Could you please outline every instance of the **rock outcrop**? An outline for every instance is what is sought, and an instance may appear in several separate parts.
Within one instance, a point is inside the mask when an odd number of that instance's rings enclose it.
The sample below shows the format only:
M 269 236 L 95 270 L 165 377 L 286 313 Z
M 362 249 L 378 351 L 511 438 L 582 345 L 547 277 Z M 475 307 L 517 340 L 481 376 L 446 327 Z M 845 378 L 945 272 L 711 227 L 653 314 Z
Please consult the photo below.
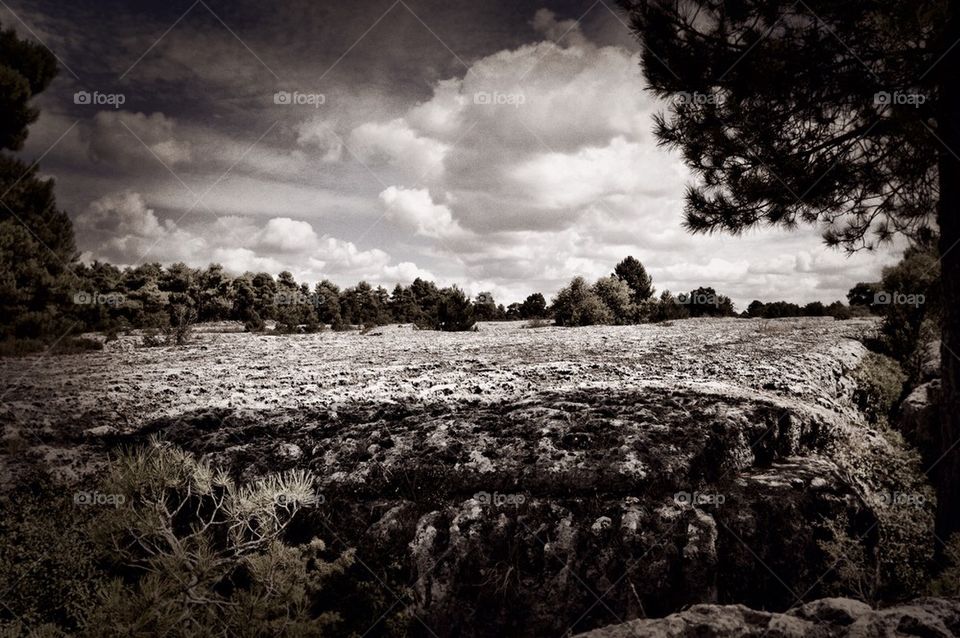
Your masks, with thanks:
M 939 455 L 941 449 L 940 442 L 940 379 L 935 379 L 922 384 L 913 389 L 900 406 L 899 429 L 907 439 L 921 450 L 925 459 L 928 464 L 934 462 Z
M 772 613 L 753 610 L 742 605 L 725 606 L 702 604 L 661 619 L 640 619 L 580 634 L 584 638 L 731 638 L 763 636 L 776 636 L 780 638 L 868 638 L 894 636 L 922 636 L 932 638 L 952 638 L 960 635 L 960 600 L 924 598 L 877 611 L 862 602 L 840 598 L 828 598 L 807 603 L 786 613 Z
M 438 636 L 561 635 L 643 617 L 663 616 L 697 603 L 742 603 L 756 608 L 781 609 L 851 588 L 850 577 L 880 597 L 910 592 L 932 545 L 932 498 L 915 453 L 865 422 L 851 402 L 856 383 L 851 375 L 866 351 L 856 339 L 872 323 L 823 320 L 690 320 L 664 325 L 528 330 L 515 325 L 483 326 L 480 333 L 446 334 L 391 330 L 376 338 L 333 334 L 275 337 L 221 334 L 183 349 L 103 352 L 77 362 L 33 362 L 39 372 L 26 378 L 0 360 L 0 376 L 14 388 L 0 422 L 46 455 L 69 452 L 77 475 L 112 446 L 157 434 L 247 479 L 286 469 L 309 469 L 317 476 L 324 505 L 305 512 L 295 527 L 299 538 L 318 536 L 339 548 L 354 547 L 364 569 L 401 586 L 389 590 Z M 744 624 L 764 615 L 740 609 Z

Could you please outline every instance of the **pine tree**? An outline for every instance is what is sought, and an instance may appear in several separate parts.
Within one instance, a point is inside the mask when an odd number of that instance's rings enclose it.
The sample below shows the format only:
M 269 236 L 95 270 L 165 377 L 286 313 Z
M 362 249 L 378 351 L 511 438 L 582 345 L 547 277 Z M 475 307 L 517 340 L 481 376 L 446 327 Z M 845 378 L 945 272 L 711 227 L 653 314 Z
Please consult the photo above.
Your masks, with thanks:
M 643 70 L 649 86 L 659 97 L 674 99 L 667 114 L 656 117 L 656 135 L 662 144 L 678 149 L 699 180 L 687 189 L 686 227 L 693 232 L 740 232 L 760 224 L 791 228 L 801 224 L 822 224 L 826 243 L 853 251 L 902 235 L 922 243 L 930 240 L 934 220 L 938 226 L 943 292 L 941 458 L 932 470 L 939 495 L 938 529 L 943 534 L 960 529 L 960 277 L 960 179 L 960 27 L 960 4 L 946 0 L 907 3 L 902 0 L 805 0 L 795 3 L 772 0 L 619 0 L 643 46 Z

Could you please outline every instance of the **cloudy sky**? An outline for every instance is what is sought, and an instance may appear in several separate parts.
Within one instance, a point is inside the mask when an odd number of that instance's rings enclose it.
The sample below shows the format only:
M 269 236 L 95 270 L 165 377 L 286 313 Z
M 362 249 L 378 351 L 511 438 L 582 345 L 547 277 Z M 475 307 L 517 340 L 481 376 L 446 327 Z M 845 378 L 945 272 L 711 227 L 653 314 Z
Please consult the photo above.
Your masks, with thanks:
M 0 0 L 0 23 L 49 46 L 62 62 L 60 76 L 37 101 L 43 112 L 22 154 L 56 179 L 58 200 L 73 218 L 83 257 L 130 265 L 146 262 L 221 263 L 233 272 L 289 270 L 310 282 L 327 277 L 345 286 L 362 279 L 390 286 L 421 276 L 476 292 L 488 289 L 505 304 L 540 290 L 549 296 L 573 276 L 602 277 L 624 256 L 632 253 L 648 267 L 658 290 L 713 285 L 743 308 L 751 299 L 828 300 L 840 299 L 855 282 L 876 279 L 882 266 L 896 261 L 894 248 L 851 257 L 823 247 L 818 228 L 791 232 L 762 229 L 740 236 L 690 236 L 681 229 L 684 184 L 692 179 L 674 154 L 656 147 L 650 116 L 665 107 L 645 91 L 636 45 L 610 1 L 388 0 L 251 2 L 247 0 L 74 0 Z

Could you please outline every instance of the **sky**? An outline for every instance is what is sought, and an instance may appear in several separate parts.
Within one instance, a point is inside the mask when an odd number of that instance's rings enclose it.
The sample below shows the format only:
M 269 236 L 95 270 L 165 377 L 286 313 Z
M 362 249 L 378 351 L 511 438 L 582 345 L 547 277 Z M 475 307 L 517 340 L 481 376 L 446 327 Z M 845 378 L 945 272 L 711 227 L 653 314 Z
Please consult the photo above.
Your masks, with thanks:
M 609 274 L 620 259 L 632 254 L 646 266 L 658 290 L 684 291 L 705 285 L 731 297 L 741 310 L 753 299 L 805 302 L 841 300 L 855 282 L 878 280 L 882 267 L 896 262 L 903 247 L 851 255 L 823 246 L 821 229 L 754 229 L 742 235 L 689 235 L 682 227 L 685 185 L 694 181 L 676 153 L 655 144 L 652 116 L 668 107 L 646 91 L 636 43 L 612 1 L 488 0 L 477 1 L 389 0 L 251 2 L 247 0 L 73 0 L 0 0 L 0 24 L 49 47 L 60 61 L 60 76 L 36 101 L 42 112 L 21 155 L 56 180 L 58 202 L 73 218 L 81 257 L 125 265 L 183 262 L 200 267 L 216 261 L 232 272 L 289 270 L 302 282 L 328 278 L 345 287 L 362 279 L 391 288 L 420 276 L 475 293 L 491 290 L 498 302 L 511 303 L 538 291 L 549 297 L 577 274 L 593 279 Z

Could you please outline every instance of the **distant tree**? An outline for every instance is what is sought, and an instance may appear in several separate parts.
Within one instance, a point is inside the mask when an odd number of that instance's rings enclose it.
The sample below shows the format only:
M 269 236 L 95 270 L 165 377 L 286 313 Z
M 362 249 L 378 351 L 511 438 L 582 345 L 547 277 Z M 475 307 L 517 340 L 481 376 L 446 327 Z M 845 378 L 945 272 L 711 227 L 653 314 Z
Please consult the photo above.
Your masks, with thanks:
M 633 300 L 635 295 L 628 285 L 622 280 L 614 276 L 609 276 L 600 279 L 594 284 L 591 290 L 611 312 L 613 322 L 619 324 L 626 324 L 633 323 L 637 315 L 637 308 Z
M 189 292 L 196 274 L 194 270 L 182 262 L 178 262 L 170 265 L 164 269 L 159 278 L 158 285 L 163 292 L 185 295 Z
M 303 310 L 305 305 L 309 303 L 309 299 L 303 297 L 301 290 L 294 277 L 289 271 L 283 271 L 278 275 L 276 283 L 276 290 L 273 301 L 273 311 L 277 324 L 276 329 L 280 332 L 293 333 L 300 331 L 300 326 L 304 321 Z
M 479 294 L 474 302 L 474 313 L 477 321 L 494 321 L 498 319 L 498 309 L 492 294 L 488 292 L 483 292 Z
M 319 320 L 319 316 L 316 298 L 312 295 L 309 284 L 305 282 L 300 284 L 300 293 L 299 297 L 302 302 L 300 305 L 300 311 L 299 324 L 305 332 L 312 333 L 320 331 L 322 326 Z
M 850 308 L 842 303 L 840 300 L 835 301 L 825 308 L 825 314 L 839 320 L 846 320 L 851 318 L 852 314 Z
M 734 312 L 732 301 L 727 297 L 720 295 L 711 287 L 700 287 L 681 296 L 678 301 L 687 306 L 690 317 L 701 317 L 705 316 L 712 317 L 732 316 Z
M 520 303 L 515 302 L 510 304 L 506 309 L 506 319 L 509 321 L 513 321 L 518 320 L 522 318 L 522 307 Z
M 652 285 L 652 279 L 647 273 L 640 261 L 629 255 L 615 267 L 614 275 L 619 279 L 627 284 L 632 292 L 633 299 L 634 303 L 639 304 L 651 298 L 655 291 Z
M 547 317 L 547 304 L 544 296 L 540 293 L 533 293 L 526 298 L 523 303 L 518 306 L 518 318 L 523 319 L 539 319 Z
M 159 287 L 160 280 L 164 273 L 162 265 L 158 263 L 146 263 L 130 268 L 124 269 L 121 284 L 126 292 L 132 292 L 150 284 L 155 284 Z
M 408 287 L 403 287 L 398 283 L 391 294 L 389 302 L 389 309 L 394 320 L 400 323 L 418 323 L 422 318 L 422 314 L 412 290 Z
M 758 300 L 753 300 L 748 306 L 746 311 L 748 316 L 755 318 L 764 316 L 765 304 Z
M 268 273 L 263 272 L 252 275 L 251 285 L 254 295 L 254 306 L 257 313 L 263 320 L 272 319 L 276 319 L 276 308 L 274 302 L 277 291 L 277 285 L 272 275 Z
M 612 312 L 589 286 L 584 278 L 578 276 L 573 279 L 569 285 L 559 291 L 552 305 L 552 311 L 556 324 L 560 326 L 582 326 L 613 323 L 614 319 Z
M 382 286 L 378 286 L 374 291 L 374 296 L 377 313 L 376 323 L 379 325 L 386 325 L 392 323 L 394 320 L 390 311 L 390 293 Z
M 230 288 L 230 294 L 232 301 L 231 318 L 245 323 L 254 319 L 252 315 L 256 314 L 256 321 L 252 321 L 254 325 L 258 325 L 262 320 L 256 310 L 255 295 L 252 286 L 249 274 L 234 279 L 231 283 Z
M 826 316 L 826 309 L 823 303 L 819 301 L 815 301 L 807 304 L 803 307 L 802 312 L 803 316 L 818 317 Z
M 863 306 L 870 307 L 873 305 L 875 296 L 880 289 L 880 283 L 869 283 L 859 282 L 847 293 L 848 304 L 852 306 Z
M 223 267 L 218 264 L 210 264 L 206 269 L 198 273 L 196 282 L 197 292 L 197 313 L 198 321 L 216 321 L 228 318 L 231 312 L 232 302 L 230 296 L 232 280 L 224 271 Z
M 678 299 L 668 290 L 664 290 L 661 294 L 657 302 L 652 309 L 650 316 L 650 320 L 654 322 L 668 321 L 686 318 L 690 316 L 689 310 L 687 305 L 680 303 Z
M 475 325 L 476 321 L 474 313 L 474 307 L 470 300 L 462 290 L 454 286 L 440 291 L 440 299 L 436 309 L 436 329 L 450 332 L 471 330 Z
M 340 289 L 332 282 L 328 280 L 324 280 L 316 284 L 314 291 L 314 295 L 318 319 L 321 323 L 330 324 L 333 329 L 339 329 L 344 322 L 341 315 L 340 306 Z
M 796 317 L 802 314 L 801 308 L 796 304 L 783 301 L 774 301 L 765 303 L 762 316 L 765 318 L 775 318 Z
M 436 284 L 424 280 L 418 277 L 411 283 L 410 290 L 412 295 L 419 310 L 420 317 L 418 323 L 427 327 L 434 325 L 437 320 L 437 307 L 441 298 L 441 293 Z
M 381 288 L 375 289 L 366 281 L 361 281 L 355 287 L 346 289 L 341 293 L 340 302 L 340 311 L 343 322 L 363 326 L 371 326 L 382 325 L 390 322 L 389 305 L 389 295 L 385 289 Z

